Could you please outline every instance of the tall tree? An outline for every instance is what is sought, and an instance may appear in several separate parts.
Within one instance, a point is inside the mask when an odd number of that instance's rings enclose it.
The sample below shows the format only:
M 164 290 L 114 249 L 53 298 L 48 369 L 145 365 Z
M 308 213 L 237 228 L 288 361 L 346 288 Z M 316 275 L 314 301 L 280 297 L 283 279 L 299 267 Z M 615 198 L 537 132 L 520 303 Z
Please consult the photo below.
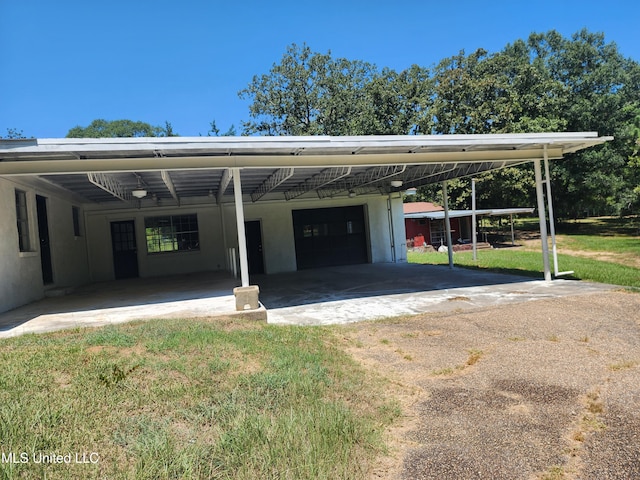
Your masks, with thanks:
M 601 134 L 615 136 L 613 142 L 571 156 L 565 161 L 552 163 L 552 174 L 559 210 L 566 215 L 575 217 L 586 213 L 609 214 L 622 212 L 624 205 L 623 197 L 628 190 L 625 173 L 633 148 L 630 126 L 640 103 L 640 67 L 638 63 L 621 55 L 614 43 L 606 43 L 603 34 L 581 30 L 568 39 L 553 31 L 542 34 L 532 34 L 529 39 L 529 45 L 539 60 L 545 64 L 553 78 L 561 82 L 567 90 L 562 107 L 568 131 L 596 131 Z
M 414 66 L 399 74 L 386 68 L 381 72 L 373 65 L 363 61 L 332 57 L 330 52 L 325 54 L 312 52 L 307 45 L 299 46 L 292 44 L 287 50 L 279 64 L 274 64 L 269 73 L 254 77 L 250 85 L 239 93 L 242 98 L 252 100 L 249 108 L 252 120 L 243 124 L 244 134 L 287 135 L 346 135 L 369 134 L 407 134 L 417 132 L 417 121 L 426 111 L 430 96 L 428 72 L 420 67 Z

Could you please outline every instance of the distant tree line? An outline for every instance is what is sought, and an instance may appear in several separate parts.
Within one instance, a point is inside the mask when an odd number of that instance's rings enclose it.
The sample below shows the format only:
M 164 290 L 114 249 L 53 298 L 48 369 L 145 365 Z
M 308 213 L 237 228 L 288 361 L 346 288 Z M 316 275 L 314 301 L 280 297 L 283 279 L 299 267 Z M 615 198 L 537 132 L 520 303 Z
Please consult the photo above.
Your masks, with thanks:
M 557 215 L 566 218 L 597 214 L 639 214 L 640 207 L 640 65 L 637 61 L 623 57 L 614 43 L 607 43 L 603 34 L 582 30 L 567 39 L 555 31 L 531 34 L 526 40 L 518 40 L 495 53 L 480 49 L 468 54 L 463 51 L 430 67 L 414 65 L 400 72 L 363 61 L 332 57 L 331 53 L 315 53 L 306 45 L 290 45 L 279 62 L 266 73 L 255 76 L 239 96 L 249 101 L 249 120 L 242 123 L 241 135 L 376 135 L 517 133 L 563 131 L 596 131 L 601 135 L 614 135 L 614 141 L 551 163 L 551 178 Z M 527 165 L 489 172 L 478 177 L 478 208 L 536 205 L 532 167 Z M 94 120 L 88 127 L 72 127 L 67 137 L 177 136 L 169 122 L 159 128 L 142 122 Z M 449 183 L 450 202 L 454 208 L 470 208 L 470 179 L 459 179 Z M 416 198 L 439 201 L 439 186 L 421 188 Z M 206 135 L 221 135 L 213 120 Z M 237 135 L 233 126 L 222 135 Z

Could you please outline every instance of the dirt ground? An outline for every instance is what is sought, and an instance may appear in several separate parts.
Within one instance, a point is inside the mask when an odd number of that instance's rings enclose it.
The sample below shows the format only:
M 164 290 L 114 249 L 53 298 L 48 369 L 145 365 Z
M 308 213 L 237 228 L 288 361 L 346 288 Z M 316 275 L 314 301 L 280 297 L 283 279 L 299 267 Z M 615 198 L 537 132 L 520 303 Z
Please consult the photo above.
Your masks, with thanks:
M 640 294 L 620 292 L 584 295 L 532 301 L 520 304 L 424 315 L 384 321 L 366 322 L 343 327 L 345 348 L 365 367 L 388 378 L 392 387 L 389 394 L 400 400 L 403 416 L 388 433 L 390 455 L 381 459 L 371 478 L 388 479 L 640 479 Z

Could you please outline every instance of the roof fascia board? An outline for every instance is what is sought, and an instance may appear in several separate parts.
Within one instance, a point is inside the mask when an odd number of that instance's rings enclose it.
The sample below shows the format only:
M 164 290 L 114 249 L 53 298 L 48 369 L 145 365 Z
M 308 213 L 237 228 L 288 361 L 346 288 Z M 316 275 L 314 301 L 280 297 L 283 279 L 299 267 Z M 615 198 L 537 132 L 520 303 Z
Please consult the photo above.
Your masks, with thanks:
M 326 150 L 347 150 L 354 152 L 368 148 L 400 148 L 413 152 L 419 152 L 421 148 L 440 147 L 448 147 L 457 149 L 474 148 L 493 145 L 499 146 L 550 145 L 563 145 L 566 151 L 572 148 L 580 149 L 606 142 L 614 137 L 598 137 L 597 132 L 556 132 L 554 133 L 450 135 L 355 136 L 335 137 L 322 136 L 290 137 L 164 137 L 57 139 L 28 139 L 30 141 L 0 140 L 0 154 L 16 155 L 21 154 L 50 155 L 55 153 L 66 154 L 76 153 L 132 151 L 166 153 L 182 150 L 206 150 L 206 153 L 220 155 L 233 155 L 236 149 L 244 152 L 253 150 L 282 155 L 300 152 L 307 154 L 311 151 L 318 150 L 317 154 L 330 154 Z
M 0 161 L 0 175 L 49 174 L 100 172 L 121 172 L 221 168 L 270 168 L 274 169 L 286 167 L 313 168 L 323 168 L 337 166 L 361 166 L 408 165 L 432 163 L 481 162 L 494 161 L 525 162 L 543 158 L 543 149 L 534 150 L 510 150 L 459 152 L 428 152 L 399 154 L 327 155 L 256 155 L 160 157 L 86 159 Z M 548 159 L 562 158 L 562 148 L 552 147 L 548 149 Z

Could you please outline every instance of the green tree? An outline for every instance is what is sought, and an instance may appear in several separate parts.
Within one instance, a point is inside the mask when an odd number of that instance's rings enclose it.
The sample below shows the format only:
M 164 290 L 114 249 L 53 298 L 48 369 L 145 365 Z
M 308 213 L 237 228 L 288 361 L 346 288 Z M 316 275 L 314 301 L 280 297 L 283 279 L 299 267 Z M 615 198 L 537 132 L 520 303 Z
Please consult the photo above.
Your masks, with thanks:
M 370 81 L 375 71 L 375 67 L 368 63 L 343 59 L 333 59 L 330 53 L 325 54 L 315 53 L 306 45 L 300 47 L 294 44 L 287 48 L 286 52 L 279 64 L 274 64 L 268 74 L 255 76 L 247 88 L 239 92 L 240 97 L 252 101 L 249 110 L 253 120 L 243 123 L 243 128 L 246 134 L 258 133 L 269 135 L 346 135 L 358 130 L 357 126 L 361 119 L 359 114 L 364 110 L 364 85 Z
M 603 135 L 614 135 L 615 141 L 568 157 L 566 161 L 552 162 L 552 177 L 554 193 L 559 212 L 574 217 L 588 213 L 604 214 L 621 213 L 624 209 L 624 198 L 630 189 L 625 176 L 629 158 L 634 150 L 630 127 L 640 100 L 640 67 L 637 62 L 623 57 L 614 43 L 606 43 L 603 34 L 581 30 L 568 39 L 553 31 L 542 34 L 532 34 L 529 39 L 530 49 L 548 69 L 552 77 L 563 84 L 567 90 L 562 107 L 567 131 L 595 131 Z
M 127 120 L 122 120 L 108 121 L 101 119 L 95 119 L 91 124 L 86 127 L 77 126 L 69 130 L 67 134 L 67 138 L 105 138 L 128 137 L 143 137 L 174 136 L 173 131 L 170 123 L 166 121 L 165 128 L 154 126 L 144 122 Z
M 372 64 L 363 61 L 332 57 L 330 52 L 324 54 L 312 52 L 308 45 L 298 46 L 294 44 L 289 46 L 280 63 L 273 65 L 269 73 L 254 77 L 248 87 L 239 92 L 240 97 L 251 101 L 249 109 L 252 120 L 243 123 L 244 134 L 289 135 L 335 135 L 400 134 L 416 133 L 419 129 L 417 120 L 427 114 L 431 95 L 428 71 L 415 65 L 400 74 L 386 68 L 381 72 Z
M 24 135 L 22 130 L 19 130 L 15 128 L 7 128 L 7 132 L 5 136 L 4 137 L 0 136 L 0 138 L 13 139 L 22 139 L 26 138 Z

